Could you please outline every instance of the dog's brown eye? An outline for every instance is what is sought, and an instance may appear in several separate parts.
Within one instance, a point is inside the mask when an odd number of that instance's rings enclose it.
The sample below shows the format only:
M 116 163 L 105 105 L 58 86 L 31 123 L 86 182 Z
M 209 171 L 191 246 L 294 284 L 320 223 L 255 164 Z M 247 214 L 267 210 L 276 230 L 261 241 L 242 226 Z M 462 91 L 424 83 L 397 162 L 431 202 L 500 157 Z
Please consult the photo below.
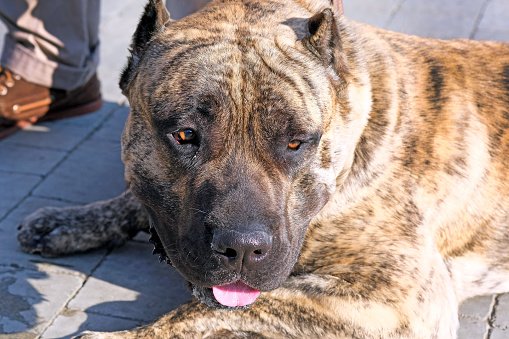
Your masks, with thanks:
M 196 137 L 196 132 L 191 129 L 183 129 L 173 133 L 173 136 L 178 143 L 180 144 L 184 144 L 193 141 Z
M 301 141 L 297 140 L 293 140 L 289 142 L 288 147 L 289 149 L 294 150 L 298 150 L 301 144 Z

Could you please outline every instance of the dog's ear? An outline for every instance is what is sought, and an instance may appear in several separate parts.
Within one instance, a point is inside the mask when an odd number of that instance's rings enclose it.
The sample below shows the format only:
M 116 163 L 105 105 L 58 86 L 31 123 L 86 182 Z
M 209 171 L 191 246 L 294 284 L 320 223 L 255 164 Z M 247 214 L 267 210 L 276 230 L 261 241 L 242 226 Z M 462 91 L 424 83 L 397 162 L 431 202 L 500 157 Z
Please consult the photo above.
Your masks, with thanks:
M 339 27 L 333 12 L 329 7 L 309 19 L 308 24 L 309 35 L 303 41 L 312 52 L 322 60 L 326 67 L 330 68 L 332 72 L 331 76 L 338 79 L 344 79 L 348 73 L 348 68 L 346 60 L 346 54 L 342 46 L 342 42 L 339 32 Z
M 127 88 L 134 74 L 137 65 L 152 38 L 162 31 L 167 23 L 171 20 L 168 12 L 162 0 L 149 0 L 146 6 L 143 14 L 134 33 L 130 47 L 130 55 L 127 64 L 122 72 L 119 84 L 124 95 L 127 95 Z

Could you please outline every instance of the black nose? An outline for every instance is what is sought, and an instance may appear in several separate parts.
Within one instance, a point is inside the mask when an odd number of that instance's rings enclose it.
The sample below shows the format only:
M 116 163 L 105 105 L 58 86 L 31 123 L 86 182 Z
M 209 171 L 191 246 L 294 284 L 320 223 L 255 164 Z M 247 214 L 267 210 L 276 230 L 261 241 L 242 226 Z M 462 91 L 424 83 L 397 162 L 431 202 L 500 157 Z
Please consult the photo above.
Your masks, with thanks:
M 231 230 L 215 230 L 213 234 L 212 245 L 212 249 L 223 259 L 225 264 L 230 268 L 238 272 L 243 268 L 248 269 L 253 269 L 258 264 L 266 258 L 272 246 L 272 236 L 265 231 L 249 231 L 243 232 Z

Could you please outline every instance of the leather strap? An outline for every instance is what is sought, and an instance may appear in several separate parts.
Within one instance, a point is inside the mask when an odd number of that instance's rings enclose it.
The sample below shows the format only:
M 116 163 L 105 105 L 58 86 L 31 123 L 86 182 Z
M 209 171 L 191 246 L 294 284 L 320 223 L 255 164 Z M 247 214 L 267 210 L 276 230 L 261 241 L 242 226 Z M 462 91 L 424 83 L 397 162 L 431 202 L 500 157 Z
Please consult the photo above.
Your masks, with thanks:
M 331 0 L 332 5 L 335 7 L 340 14 L 344 14 L 342 0 Z

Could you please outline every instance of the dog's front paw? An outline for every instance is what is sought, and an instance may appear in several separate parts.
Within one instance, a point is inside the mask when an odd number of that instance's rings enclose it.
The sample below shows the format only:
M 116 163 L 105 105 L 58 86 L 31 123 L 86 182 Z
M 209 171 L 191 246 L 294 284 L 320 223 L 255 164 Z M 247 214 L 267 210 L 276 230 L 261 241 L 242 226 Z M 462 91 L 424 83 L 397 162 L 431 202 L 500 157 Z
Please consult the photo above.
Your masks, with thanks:
M 19 227 L 18 240 L 23 251 L 30 253 L 38 253 L 45 257 L 54 257 L 83 252 L 103 247 L 114 247 L 124 244 L 131 236 L 119 228 L 119 222 L 115 215 L 102 208 L 101 202 L 84 206 L 60 208 L 52 207 L 46 207 L 38 210 L 24 219 Z
M 39 253 L 43 256 L 53 257 L 83 252 L 104 247 L 118 247 L 134 236 L 141 230 L 148 228 L 148 220 L 147 216 L 138 200 L 129 192 L 112 199 L 96 202 L 84 206 L 57 208 L 59 207 L 46 207 L 36 211 L 23 220 L 19 228 L 18 240 L 23 251 L 30 253 Z
M 66 208 L 44 207 L 33 213 L 23 220 L 18 228 L 19 232 L 17 237 L 23 251 L 29 253 L 39 253 L 44 256 L 51 257 L 69 254 L 66 234 L 68 231 L 68 225 L 71 225 L 73 221 Z

